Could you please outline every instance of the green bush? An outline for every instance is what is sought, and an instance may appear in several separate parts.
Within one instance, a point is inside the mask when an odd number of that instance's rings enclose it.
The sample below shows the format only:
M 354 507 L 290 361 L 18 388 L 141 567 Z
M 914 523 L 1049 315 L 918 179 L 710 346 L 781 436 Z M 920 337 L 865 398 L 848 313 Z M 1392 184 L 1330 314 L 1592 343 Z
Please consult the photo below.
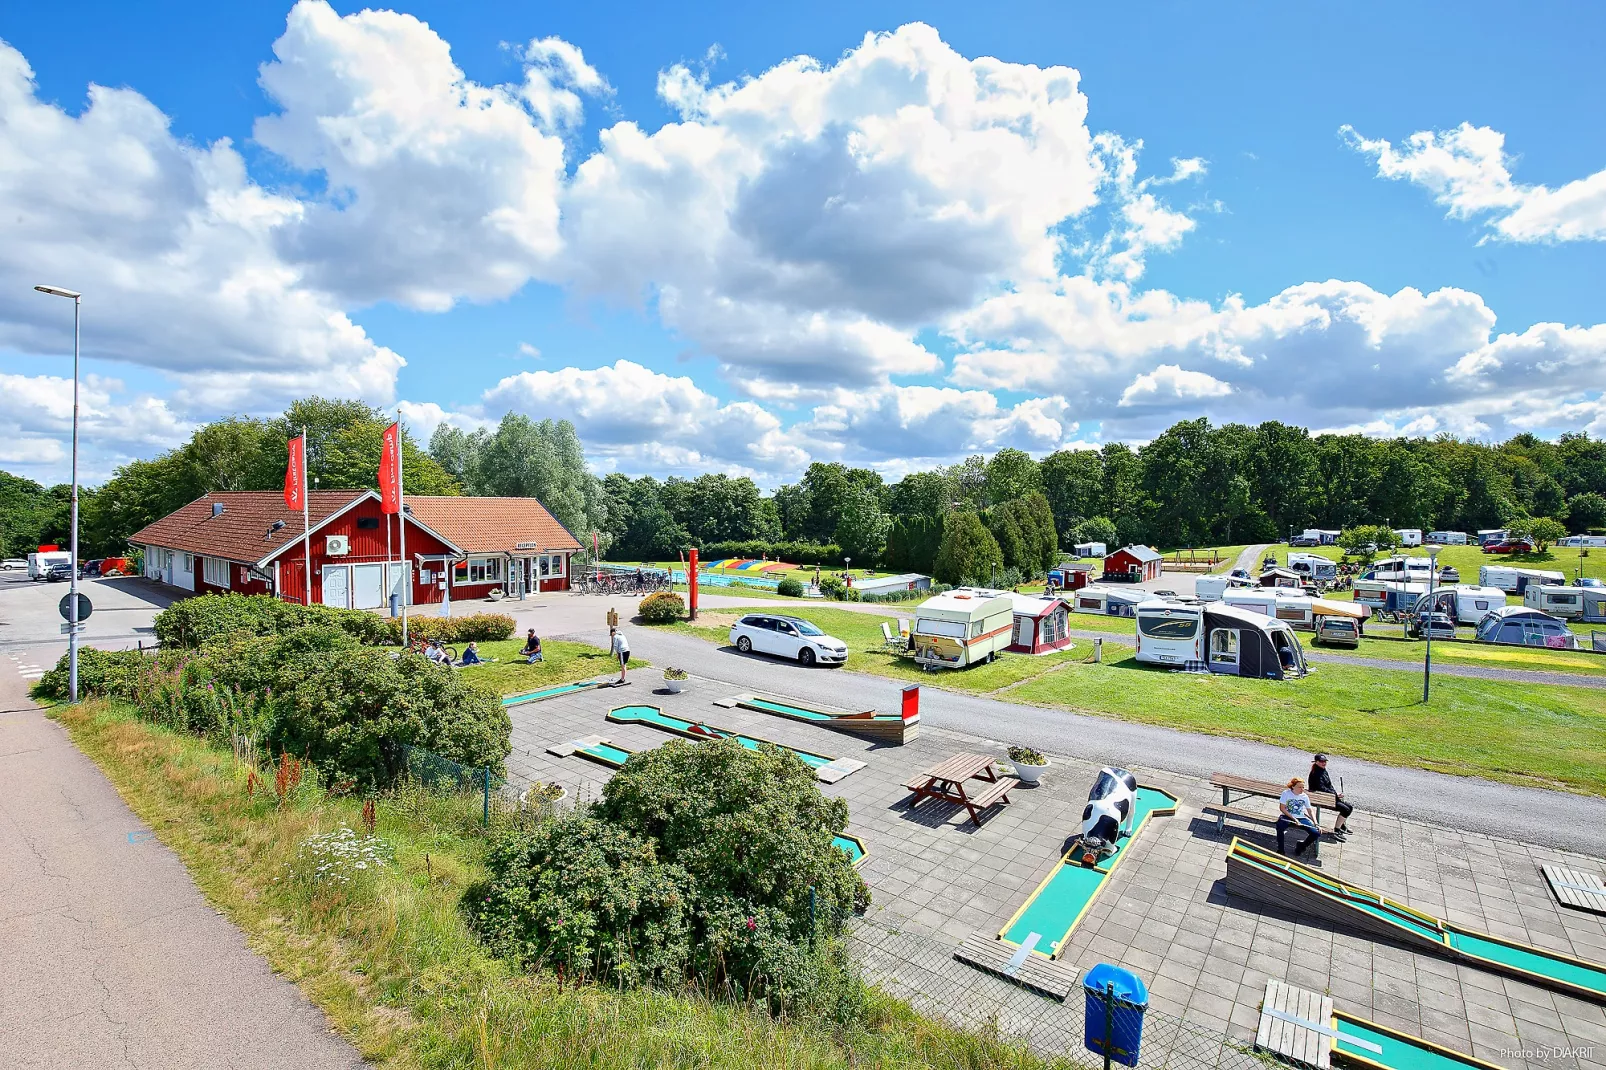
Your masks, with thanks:
M 845 583 L 840 577 L 833 574 L 826 574 L 821 577 L 819 585 L 822 594 L 829 599 L 840 601 L 845 599 L 847 587 Z
M 796 598 L 804 596 L 804 584 L 795 577 L 786 577 L 779 581 L 777 588 L 777 593 L 783 596 Z
M 79 684 L 81 696 L 130 696 L 137 681 L 150 659 L 137 651 L 105 651 L 91 647 L 81 647 L 79 653 Z M 64 652 L 54 668 L 43 675 L 35 686 L 34 692 L 41 697 L 64 700 L 69 697 L 70 659 Z
M 643 622 L 649 624 L 658 624 L 671 623 L 684 617 L 686 613 L 685 602 L 678 593 L 670 591 L 661 591 L 649 595 L 639 603 L 638 614 Z
M 379 645 L 388 641 L 389 621 L 364 610 L 348 610 L 322 606 L 305 606 L 264 595 L 208 594 L 175 602 L 156 616 L 154 623 L 156 636 L 163 647 L 195 648 L 224 636 L 236 633 L 251 636 L 276 635 L 312 625 L 338 626 L 365 645 Z
M 452 643 L 500 641 L 511 637 L 516 627 L 516 621 L 509 615 L 496 613 L 478 613 L 457 617 L 445 618 L 430 616 L 408 617 L 408 633 L 410 639 L 437 640 Z M 393 644 L 401 644 L 401 619 L 387 620 L 387 640 Z

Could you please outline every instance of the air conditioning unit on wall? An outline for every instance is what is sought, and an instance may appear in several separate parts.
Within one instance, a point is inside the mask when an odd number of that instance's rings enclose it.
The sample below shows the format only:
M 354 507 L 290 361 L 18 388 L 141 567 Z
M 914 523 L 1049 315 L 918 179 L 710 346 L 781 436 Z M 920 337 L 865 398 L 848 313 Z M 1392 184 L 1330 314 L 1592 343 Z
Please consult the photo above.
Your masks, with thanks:
M 326 555 L 331 556 L 341 556 L 350 554 L 349 537 L 342 535 L 332 535 L 326 537 Z

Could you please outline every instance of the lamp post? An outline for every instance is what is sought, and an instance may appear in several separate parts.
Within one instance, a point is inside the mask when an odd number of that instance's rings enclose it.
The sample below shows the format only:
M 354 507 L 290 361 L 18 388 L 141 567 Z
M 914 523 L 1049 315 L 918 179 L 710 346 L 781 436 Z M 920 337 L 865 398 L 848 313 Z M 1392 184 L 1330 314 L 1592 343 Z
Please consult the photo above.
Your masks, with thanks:
M 1434 623 L 1437 568 L 1436 561 L 1439 550 L 1438 546 L 1429 547 L 1430 567 L 1430 575 L 1427 623 L 1426 631 L 1427 641 L 1424 665 L 1424 680 L 1423 701 L 1425 705 L 1429 700 L 1431 672 L 1431 643 Z
M 79 562 L 78 551 L 79 504 L 78 461 L 79 387 L 79 327 L 81 303 L 81 293 L 53 286 L 37 285 L 33 289 L 44 294 L 71 299 L 74 305 L 74 348 L 73 371 L 72 438 L 71 534 L 70 539 L 71 561 L 68 622 L 69 628 L 69 701 L 75 703 L 79 700 L 78 617 L 79 608 L 78 585 Z

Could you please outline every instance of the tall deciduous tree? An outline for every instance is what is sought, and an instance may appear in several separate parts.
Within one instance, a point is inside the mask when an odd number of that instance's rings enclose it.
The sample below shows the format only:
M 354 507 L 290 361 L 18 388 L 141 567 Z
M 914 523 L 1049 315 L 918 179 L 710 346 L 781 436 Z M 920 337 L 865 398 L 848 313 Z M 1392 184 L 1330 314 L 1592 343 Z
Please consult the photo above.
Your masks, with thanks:
M 934 563 L 934 576 L 940 582 L 951 584 L 985 583 L 992 569 L 1003 565 L 1002 551 L 977 514 L 966 510 L 954 510 L 945 517 L 943 534 Z

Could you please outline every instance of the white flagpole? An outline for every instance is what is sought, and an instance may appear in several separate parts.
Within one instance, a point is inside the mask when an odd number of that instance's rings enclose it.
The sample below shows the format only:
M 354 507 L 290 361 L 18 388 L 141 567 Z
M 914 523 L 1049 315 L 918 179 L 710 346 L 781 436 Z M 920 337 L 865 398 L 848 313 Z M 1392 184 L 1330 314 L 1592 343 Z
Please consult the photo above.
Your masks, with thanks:
M 312 606 L 311 597 L 310 526 L 308 492 L 310 480 L 308 469 L 308 444 L 307 429 L 304 424 L 303 431 L 302 483 L 301 494 L 303 502 L 304 542 L 304 562 L 306 606 Z
M 410 564 L 406 552 L 405 525 L 406 517 L 404 493 L 403 462 L 403 446 L 400 408 L 398 407 L 397 433 L 395 439 L 395 445 L 397 456 L 395 461 L 397 484 L 400 552 L 401 559 L 404 569 L 404 581 L 401 601 L 402 615 L 402 644 L 404 651 L 408 646 L 408 607 L 412 586 L 410 572 Z

